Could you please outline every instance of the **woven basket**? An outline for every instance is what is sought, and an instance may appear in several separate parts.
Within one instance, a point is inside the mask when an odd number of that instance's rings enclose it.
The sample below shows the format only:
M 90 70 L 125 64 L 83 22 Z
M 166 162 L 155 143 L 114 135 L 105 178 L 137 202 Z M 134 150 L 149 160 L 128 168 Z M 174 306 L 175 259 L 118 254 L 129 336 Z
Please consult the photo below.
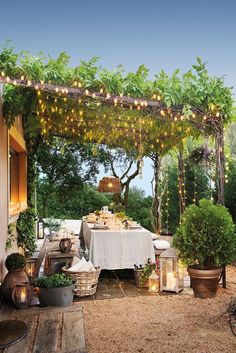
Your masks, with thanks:
M 75 295 L 79 297 L 89 296 L 95 294 L 95 293 L 97 289 L 98 280 L 101 270 L 99 267 L 96 267 L 94 271 L 90 271 L 90 272 L 86 271 L 82 272 L 76 272 L 68 271 L 69 266 L 62 267 L 62 271 L 71 277 L 75 282 Z

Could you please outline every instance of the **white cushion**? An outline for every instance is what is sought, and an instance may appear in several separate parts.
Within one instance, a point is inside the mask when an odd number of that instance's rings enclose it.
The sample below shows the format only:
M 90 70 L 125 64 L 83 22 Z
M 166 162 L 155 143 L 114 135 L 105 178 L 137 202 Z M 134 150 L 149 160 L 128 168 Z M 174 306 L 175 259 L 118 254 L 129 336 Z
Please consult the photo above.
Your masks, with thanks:
M 75 271 L 75 272 L 80 270 L 80 268 L 84 266 L 86 263 L 86 262 L 85 258 L 83 258 L 80 260 L 68 269 L 68 271 Z
M 87 261 L 89 262 L 85 262 L 87 263 L 83 265 L 79 270 L 79 272 L 86 271 L 90 271 L 94 270 L 94 266 L 91 261 Z
M 153 241 L 154 240 L 155 240 L 159 238 L 159 235 L 155 233 L 151 233 Z
M 170 248 L 170 243 L 168 241 L 164 240 L 154 240 L 153 243 L 155 248 L 159 250 L 164 250 Z
M 92 271 L 94 268 L 94 266 L 91 261 L 86 262 L 85 258 L 83 258 L 80 260 L 68 269 L 68 271 L 75 272 Z
M 71 266 L 73 266 L 77 263 L 81 261 L 80 260 L 77 256 L 74 255 Z

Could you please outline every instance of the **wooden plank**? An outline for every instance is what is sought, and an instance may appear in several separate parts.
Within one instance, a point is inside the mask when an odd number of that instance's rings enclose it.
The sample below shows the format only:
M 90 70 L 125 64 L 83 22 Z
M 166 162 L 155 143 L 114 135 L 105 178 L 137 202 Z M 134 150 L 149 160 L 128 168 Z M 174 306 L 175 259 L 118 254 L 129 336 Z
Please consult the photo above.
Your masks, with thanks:
M 36 317 L 30 317 L 32 318 L 27 317 L 29 318 L 23 318 L 19 319 L 21 320 L 27 324 L 28 329 L 27 336 L 22 340 L 16 344 L 8 347 L 8 348 L 5 349 L 4 353 L 28 353 L 30 348 L 30 344 L 34 339 L 35 335 L 35 331 Z
M 21 309 L 17 314 L 18 317 L 21 316 L 35 315 L 47 313 L 54 313 L 67 312 L 67 311 L 71 312 L 78 311 L 82 311 L 82 307 L 81 304 L 77 303 L 73 303 L 72 305 L 65 307 L 45 307 L 35 306 L 31 307 L 28 309 Z
M 12 306 L 14 305 L 5 305 L 5 304 L 0 307 L 0 320 L 8 320 L 12 319 L 15 312 L 16 311 L 14 307 Z
M 65 312 L 63 315 L 62 336 L 61 344 L 62 350 L 63 352 L 63 350 L 67 352 L 79 352 L 79 350 L 85 350 L 85 339 L 84 332 L 83 313 L 80 311 L 76 312 Z
M 59 328 L 61 316 L 60 313 L 52 313 L 46 312 L 48 313 L 42 314 L 40 315 L 39 319 L 39 323 L 33 348 L 33 353 L 45 353 L 49 351 L 55 352 L 54 351 L 56 350 L 59 331 Z

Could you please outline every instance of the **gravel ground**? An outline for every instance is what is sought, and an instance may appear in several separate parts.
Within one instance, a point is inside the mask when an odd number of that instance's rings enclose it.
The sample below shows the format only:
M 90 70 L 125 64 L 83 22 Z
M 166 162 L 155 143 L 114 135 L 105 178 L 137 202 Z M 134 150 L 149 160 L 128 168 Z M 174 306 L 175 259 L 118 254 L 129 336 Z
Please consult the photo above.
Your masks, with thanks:
M 86 345 L 89 353 L 133 353 L 137 352 L 148 353 L 236 353 L 236 337 L 231 333 L 225 312 L 232 297 L 236 295 L 236 268 L 232 267 L 227 270 L 228 274 L 227 280 L 229 282 L 227 291 L 219 288 L 217 297 L 213 299 L 197 299 L 188 294 L 161 296 L 150 296 L 83 302 L 85 322 Z

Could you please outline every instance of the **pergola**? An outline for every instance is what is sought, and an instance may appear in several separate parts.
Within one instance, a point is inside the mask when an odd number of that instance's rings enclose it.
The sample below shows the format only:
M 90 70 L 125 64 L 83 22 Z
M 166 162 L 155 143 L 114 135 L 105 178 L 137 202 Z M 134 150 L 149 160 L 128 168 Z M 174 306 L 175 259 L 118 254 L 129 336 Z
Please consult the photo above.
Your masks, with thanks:
M 232 114 L 233 102 L 231 90 L 224 86 L 223 79 L 208 77 L 205 65 L 198 58 L 198 65 L 194 66 L 195 74 L 190 71 L 183 75 L 182 79 L 178 78 L 178 71 L 169 77 L 162 71 L 153 82 L 147 79 L 147 70 L 142 65 L 135 74 L 130 73 L 124 77 L 120 70 L 109 72 L 104 69 L 99 71 L 94 62 L 84 63 L 74 69 L 68 68 L 68 60 L 63 60 L 59 57 L 56 61 L 56 72 L 50 72 L 51 62 L 45 63 L 41 58 L 29 56 L 26 66 L 24 59 L 20 66 L 16 57 L 9 62 L 13 55 L 12 50 L 8 50 L 7 55 L 0 57 L 0 83 L 6 84 L 3 111 L 7 125 L 13 125 L 15 117 L 19 114 L 23 116 L 26 129 L 35 131 L 28 139 L 29 153 L 29 171 L 32 166 L 32 159 L 37 145 L 35 141 L 37 136 L 41 135 L 46 139 L 56 136 L 83 143 L 104 144 L 111 148 L 121 147 L 125 150 L 135 152 L 138 160 L 152 153 L 164 155 L 174 148 L 182 149 L 187 137 L 191 136 L 196 137 L 202 134 L 215 137 L 216 171 L 216 184 L 219 204 L 224 204 L 224 185 L 225 179 L 224 168 L 224 139 L 223 132 L 224 124 L 230 120 Z M 184 210 L 184 201 L 185 197 L 180 173 L 179 187 L 181 204 L 179 209 Z
M 190 114 L 184 113 L 184 105 L 172 106 L 168 107 L 160 97 L 154 94 L 150 100 L 123 95 L 118 95 L 107 93 L 101 88 L 99 92 L 77 87 L 63 86 L 50 83 L 34 82 L 23 77 L 21 79 L 11 78 L 4 73 L 0 74 L 0 83 L 33 90 L 37 98 L 37 107 L 33 112 L 39 124 L 40 129 L 45 138 L 52 136 L 58 136 L 76 141 L 105 144 L 112 148 L 119 147 L 129 150 L 136 150 L 138 159 L 153 151 L 162 155 L 174 148 L 181 148 L 187 137 L 202 134 L 215 136 L 216 173 L 216 182 L 218 197 L 218 203 L 224 204 L 224 145 L 223 128 L 225 119 L 219 111 L 214 112 L 214 108 L 207 112 L 197 107 L 189 107 Z

